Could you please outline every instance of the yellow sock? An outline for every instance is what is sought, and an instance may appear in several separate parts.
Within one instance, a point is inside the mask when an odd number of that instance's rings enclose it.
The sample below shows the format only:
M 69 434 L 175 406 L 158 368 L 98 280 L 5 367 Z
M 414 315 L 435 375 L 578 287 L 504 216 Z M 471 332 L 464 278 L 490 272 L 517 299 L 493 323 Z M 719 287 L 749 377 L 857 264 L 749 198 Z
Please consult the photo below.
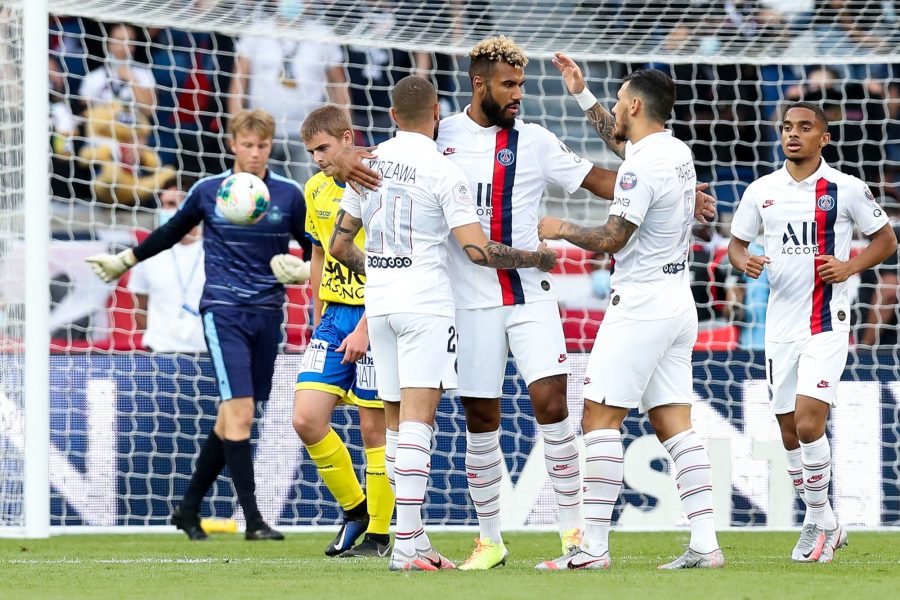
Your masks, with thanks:
M 365 496 L 354 471 L 350 455 L 344 443 L 334 430 L 330 429 L 328 434 L 320 442 L 306 447 L 307 451 L 314 462 L 321 477 L 329 490 L 344 510 L 349 510 L 357 506 L 365 500 Z M 382 470 L 384 462 L 382 453 Z
M 395 497 L 386 474 L 385 459 L 385 446 L 365 450 L 367 460 L 366 473 L 366 486 L 367 504 L 369 516 L 369 525 L 366 533 L 381 534 L 388 534 L 394 507 Z

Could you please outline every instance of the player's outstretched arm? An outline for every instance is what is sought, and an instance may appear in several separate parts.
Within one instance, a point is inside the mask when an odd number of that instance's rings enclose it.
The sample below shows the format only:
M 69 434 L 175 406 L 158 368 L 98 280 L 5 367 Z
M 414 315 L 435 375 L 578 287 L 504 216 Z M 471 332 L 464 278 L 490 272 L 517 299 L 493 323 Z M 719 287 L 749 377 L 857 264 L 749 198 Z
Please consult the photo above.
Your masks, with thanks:
M 536 251 L 519 250 L 490 240 L 485 235 L 480 223 L 469 223 L 455 228 L 451 230 L 456 240 L 472 262 L 479 265 L 497 269 L 509 269 L 535 267 L 545 272 L 552 270 L 557 263 L 557 254 L 545 244 L 540 244 Z
M 335 177 L 340 180 L 349 183 L 354 191 L 361 193 L 363 188 L 377 190 L 381 183 L 381 175 L 361 162 L 365 158 L 376 158 L 376 155 L 372 153 L 371 148 L 354 147 L 342 148 L 333 159 L 332 166 L 337 170 Z
M 555 57 L 552 61 L 561 74 L 568 90 L 576 99 L 595 130 L 610 150 L 624 160 L 625 143 L 615 139 L 613 133 L 615 126 L 615 117 L 599 103 L 592 93 L 588 90 L 581 70 L 577 63 L 562 52 L 556 52 Z
M 743 240 L 732 235 L 728 248 L 729 261 L 733 268 L 744 273 L 752 279 L 758 279 L 767 264 L 772 261 L 766 256 L 751 255 L 749 251 L 749 241 Z
M 85 259 L 97 276 L 106 283 L 110 283 L 120 277 L 138 262 L 132 250 L 130 248 L 115 254 L 99 254 L 90 256 Z
M 351 215 L 343 209 L 339 209 L 335 222 L 335 228 L 330 243 L 330 251 L 333 257 L 352 271 L 358 274 L 365 274 L 365 254 L 354 243 L 355 237 L 362 227 L 362 220 Z
M 553 240 L 564 239 L 581 248 L 597 252 L 608 253 L 614 253 L 620 251 L 628 242 L 637 227 L 636 225 L 619 216 L 610 215 L 606 224 L 596 227 L 584 227 L 553 217 L 543 217 L 539 223 L 538 228 L 539 240 Z

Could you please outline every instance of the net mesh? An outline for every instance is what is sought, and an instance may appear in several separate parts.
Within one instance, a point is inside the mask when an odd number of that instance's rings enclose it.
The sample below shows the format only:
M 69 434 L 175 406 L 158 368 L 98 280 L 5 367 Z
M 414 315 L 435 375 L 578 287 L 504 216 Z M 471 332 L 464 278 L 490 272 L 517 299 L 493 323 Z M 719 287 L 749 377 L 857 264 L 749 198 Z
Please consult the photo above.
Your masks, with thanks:
M 143 313 L 126 277 L 116 285 L 102 285 L 82 262 L 87 255 L 132 245 L 155 226 L 162 189 L 184 190 L 194 179 L 229 168 L 227 120 L 237 107 L 257 104 L 272 109 L 279 122 L 272 168 L 302 182 L 315 171 L 298 136 L 298 124 L 311 107 L 348 96 L 358 143 L 371 144 L 390 136 L 389 90 L 401 76 L 418 72 L 435 78 L 444 114 L 458 112 L 470 101 L 466 54 L 473 42 L 499 31 L 517 40 L 530 54 L 523 117 L 553 131 L 573 151 L 608 169 L 618 165 L 567 93 L 549 57 L 560 48 L 579 59 L 593 93 L 609 107 L 625 73 L 648 64 L 670 72 L 679 88 L 672 128 L 694 151 L 699 179 L 710 182 L 721 213 L 713 227 L 697 228 L 690 271 L 702 327 L 694 366 L 697 429 L 708 439 L 714 468 L 718 525 L 792 526 L 800 518 L 766 397 L 761 343 L 767 289 L 736 277 L 724 261 L 730 214 L 748 183 L 777 167 L 781 159 L 775 128 L 786 101 L 804 99 L 823 103 L 833 123 L 828 162 L 867 181 L 887 211 L 898 203 L 900 155 L 897 23 L 891 2 L 655 2 L 611 1 L 317 2 L 226 0 L 51 0 L 49 65 L 51 189 L 51 429 L 52 517 L 54 525 L 161 525 L 185 489 L 195 457 L 214 421 L 217 388 L 206 354 L 152 354 L 142 346 Z M 897 266 L 896 260 L 855 278 L 854 349 L 831 426 L 835 442 L 835 502 L 848 525 L 891 525 L 900 522 L 898 427 L 896 396 Z M 0 524 L 16 524 L 21 517 L 21 388 L 17 345 L 21 337 L 25 255 L 22 239 L 20 2 L 5 2 L 0 10 L 0 153 L 1 327 L 7 351 L 0 354 Z M 333 524 L 341 515 L 291 428 L 291 397 L 300 355 L 309 338 L 309 289 L 289 289 L 284 353 L 279 360 L 271 399 L 255 431 L 258 493 L 264 516 L 279 524 Z M 557 517 L 526 390 L 511 362 L 504 387 L 502 445 L 506 460 L 504 526 L 550 525 Z M 563 260 L 556 278 L 567 345 L 575 355 L 568 397 L 573 420 L 578 423 L 584 362 L 609 301 L 608 263 L 573 247 L 559 247 Z M 628 421 L 625 492 L 617 510 L 620 525 L 666 528 L 680 523 L 680 506 L 667 476 L 668 462 L 644 419 Z M 457 401 L 447 398 L 441 404 L 428 514 L 431 523 L 472 524 L 476 518 L 465 491 L 463 418 Z M 583 193 L 550 188 L 544 196 L 546 212 L 592 225 L 606 221 L 605 205 Z M 354 411 L 338 408 L 334 421 L 359 466 L 364 458 Z M 231 484 L 223 476 L 214 488 L 203 511 L 227 517 L 236 510 Z

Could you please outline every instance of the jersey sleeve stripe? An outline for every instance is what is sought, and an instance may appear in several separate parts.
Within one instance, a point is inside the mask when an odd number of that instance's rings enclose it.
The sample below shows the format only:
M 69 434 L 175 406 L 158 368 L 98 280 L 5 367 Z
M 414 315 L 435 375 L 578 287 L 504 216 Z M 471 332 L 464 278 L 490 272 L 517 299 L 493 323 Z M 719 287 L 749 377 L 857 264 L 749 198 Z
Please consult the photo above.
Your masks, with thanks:
M 512 201 L 517 161 L 518 131 L 513 128 L 500 130 L 496 136 L 491 201 L 492 210 L 491 223 L 491 240 L 512 246 Z M 497 270 L 504 305 L 525 304 L 524 290 L 519 273 L 513 269 L 508 270 Z
M 818 249 L 818 255 L 834 255 L 835 249 L 835 235 L 834 228 L 838 211 L 838 187 L 836 183 L 830 182 L 823 177 L 816 182 L 815 207 L 816 234 Z M 833 291 L 833 286 L 824 282 L 817 271 L 818 261 L 813 261 L 814 275 L 814 283 L 812 303 L 812 312 L 810 318 L 810 331 L 812 335 L 823 332 L 832 331 L 831 310 L 831 303 Z M 825 197 L 831 197 L 831 202 L 821 201 Z

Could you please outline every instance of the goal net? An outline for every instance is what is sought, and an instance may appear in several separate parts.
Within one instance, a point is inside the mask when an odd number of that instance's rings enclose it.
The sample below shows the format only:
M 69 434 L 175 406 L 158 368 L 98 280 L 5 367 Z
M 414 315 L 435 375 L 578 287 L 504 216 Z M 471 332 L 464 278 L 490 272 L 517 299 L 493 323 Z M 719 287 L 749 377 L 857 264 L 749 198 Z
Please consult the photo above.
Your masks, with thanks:
M 822 104 L 833 123 L 826 161 L 867 181 L 885 211 L 900 216 L 900 24 L 890 2 L 743 2 L 597 0 L 434 1 L 166 0 L 50 0 L 48 72 L 21 72 L 21 1 L 0 1 L 0 415 L 0 532 L 23 524 L 23 468 L 22 348 L 25 274 L 45 267 L 29 263 L 22 222 L 25 204 L 21 86 L 27 78 L 45 78 L 51 106 L 47 143 L 50 186 L 50 445 L 51 523 L 57 531 L 73 527 L 162 526 L 186 488 L 195 458 L 214 421 L 217 397 L 212 365 L 205 352 L 149 352 L 144 343 L 145 306 L 129 278 L 105 286 L 85 267 L 84 257 L 133 245 L 157 225 L 162 195 L 230 167 L 226 129 L 229 116 L 241 106 L 262 106 L 276 115 L 278 127 L 271 169 L 302 182 L 316 171 L 299 137 L 299 122 L 315 106 L 348 98 L 358 144 L 373 144 L 390 136 L 389 91 L 398 79 L 414 72 L 434 78 L 445 116 L 463 110 L 470 98 L 466 52 L 477 40 L 502 32 L 523 46 L 529 55 L 523 117 L 551 129 L 571 150 L 607 169 L 619 164 L 591 128 L 549 60 L 558 49 L 578 60 L 595 95 L 609 108 L 626 73 L 648 65 L 671 73 L 679 94 L 670 127 L 693 149 L 699 180 L 709 182 L 720 212 L 715 224 L 695 227 L 691 271 L 701 328 L 694 361 L 695 427 L 708 443 L 713 469 L 717 526 L 793 527 L 802 519 L 767 396 L 761 345 L 768 287 L 740 279 L 726 264 L 730 216 L 748 183 L 781 165 L 776 126 L 786 102 L 803 99 Z M 833 502 L 843 524 L 870 527 L 900 525 L 900 424 L 897 349 L 897 257 L 883 267 L 854 277 L 853 348 L 829 424 L 834 450 Z M 311 332 L 307 286 L 288 290 L 283 348 L 269 401 L 262 405 L 254 434 L 257 493 L 264 516 L 277 526 L 334 525 L 342 515 L 291 427 L 292 385 Z M 558 519 L 527 392 L 511 357 L 503 392 L 502 448 L 507 459 L 502 519 L 505 528 L 552 526 Z M 563 259 L 555 277 L 572 368 L 568 394 L 572 422 L 580 422 L 583 369 L 609 300 L 609 261 L 569 246 L 557 248 Z M 623 527 L 666 529 L 684 524 L 668 458 L 644 418 L 633 415 L 626 424 L 625 491 L 615 512 Z M 465 426 L 459 400 L 449 396 L 441 402 L 426 512 L 430 524 L 474 525 L 464 470 Z M 606 221 L 606 202 L 550 187 L 544 197 L 546 212 L 590 225 Z M 203 515 L 240 518 L 226 470 L 204 503 Z M 338 408 L 333 421 L 361 471 L 364 457 L 355 411 Z

